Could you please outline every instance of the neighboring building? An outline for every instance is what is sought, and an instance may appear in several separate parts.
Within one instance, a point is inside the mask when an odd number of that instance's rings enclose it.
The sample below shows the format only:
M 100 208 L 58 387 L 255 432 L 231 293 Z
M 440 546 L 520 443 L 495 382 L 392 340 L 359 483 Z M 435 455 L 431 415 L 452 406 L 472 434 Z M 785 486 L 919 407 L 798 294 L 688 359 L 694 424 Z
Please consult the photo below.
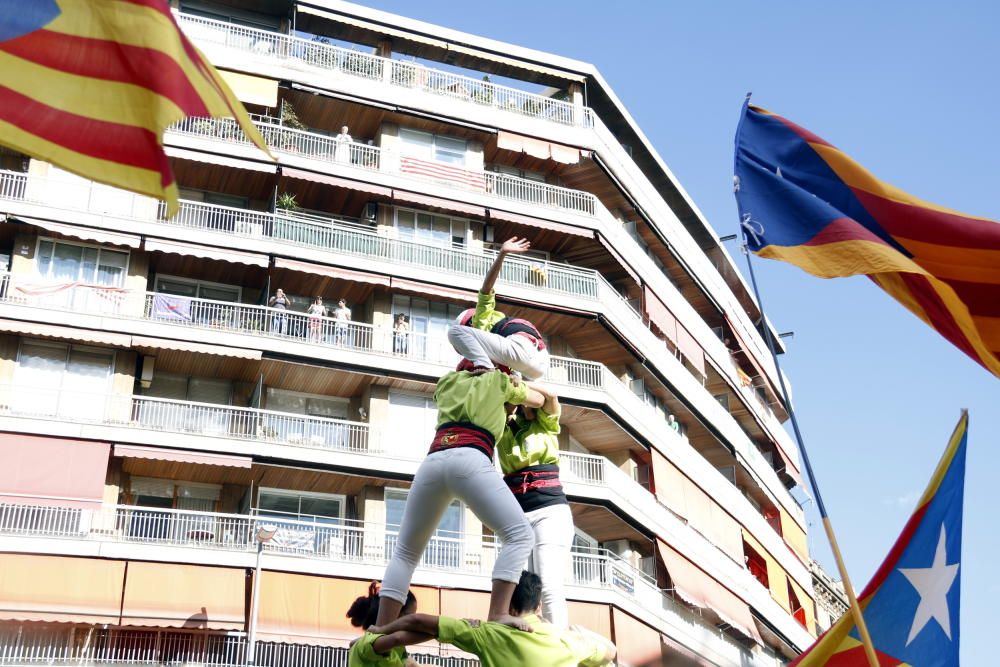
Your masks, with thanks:
M 849 602 L 842 581 L 834 580 L 822 567 L 816 560 L 810 562 L 810 570 L 812 574 L 816 608 L 816 630 L 820 634 L 828 629 L 843 615 L 849 611 Z
M 531 238 L 533 255 L 508 262 L 500 287 L 502 309 L 538 322 L 554 355 L 549 380 L 564 396 L 563 474 L 577 525 L 576 550 L 566 572 L 573 619 L 616 641 L 624 664 L 778 666 L 811 643 L 817 628 L 804 514 L 788 490 L 801 481 L 795 448 L 781 424 L 787 416 L 761 334 L 757 306 L 717 237 L 594 66 L 332 0 L 179 2 L 178 22 L 229 80 L 279 158 L 277 166 L 246 142 L 230 120 L 190 119 L 167 133 L 165 141 L 184 198 L 179 215 L 167 221 L 159 203 L 89 182 L 11 152 L 0 154 L 0 251 L 6 270 L 0 288 L 0 648 L 5 664 L 45 661 L 244 664 L 254 590 L 260 588 L 257 664 L 334 667 L 355 631 L 344 619 L 349 603 L 383 573 L 411 480 L 434 427 L 433 382 L 457 361 L 444 336 L 449 321 L 470 304 L 497 244 L 512 234 Z M 423 610 L 461 616 L 483 616 L 495 543 L 473 514 L 457 502 L 449 509 L 413 582 Z M 353 319 L 311 318 L 304 311 L 317 294 L 332 308 L 344 297 Z M 255 530 L 265 522 L 280 528 L 262 554 L 263 575 L 255 582 Z M 427 645 L 425 662 L 460 664 L 453 651 Z M 392 332 L 399 312 L 411 323 L 405 338 Z

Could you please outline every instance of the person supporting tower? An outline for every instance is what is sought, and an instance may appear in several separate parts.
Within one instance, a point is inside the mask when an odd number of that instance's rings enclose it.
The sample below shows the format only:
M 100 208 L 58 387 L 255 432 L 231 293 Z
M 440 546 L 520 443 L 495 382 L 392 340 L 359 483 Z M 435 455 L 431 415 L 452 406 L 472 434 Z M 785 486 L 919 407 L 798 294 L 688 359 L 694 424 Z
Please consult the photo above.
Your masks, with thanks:
M 532 527 L 535 538 L 535 544 L 528 562 L 528 569 L 538 574 L 542 583 L 541 595 L 543 616 L 557 628 L 564 629 L 569 625 L 568 612 L 563 582 L 571 563 L 571 551 L 574 533 L 573 517 L 559 477 L 559 458 L 560 406 L 557 396 L 541 386 L 534 386 L 546 399 L 539 409 L 523 406 L 516 407 L 497 446 L 497 454 L 504 478 Z
M 521 254 L 530 250 L 530 241 L 513 236 L 503 244 L 485 278 L 478 296 L 477 307 L 463 312 L 449 328 L 448 335 L 449 341 L 458 353 L 477 367 L 492 369 L 497 363 L 520 373 L 527 379 L 536 380 L 547 374 L 549 363 L 549 354 L 541 335 L 535 326 L 527 320 L 507 317 L 496 309 L 496 296 L 494 288 L 507 254 Z
M 500 539 L 502 544 L 494 568 L 489 620 L 516 623 L 520 628 L 526 624 L 509 616 L 508 609 L 513 591 L 534 544 L 533 532 L 519 505 L 493 466 L 494 443 L 503 433 L 507 417 L 504 404 L 541 406 L 545 399 L 539 392 L 503 372 L 457 370 L 446 374 L 439 380 L 434 396 L 438 409 L 437 431 L 427 456 L 417 471 L 405 505 L 397 542 L 382 583 L 377 625 L 384 625 L 396 619 L 405 600 L 415 567 L 447 507 L 456 498 L 461 499 Z

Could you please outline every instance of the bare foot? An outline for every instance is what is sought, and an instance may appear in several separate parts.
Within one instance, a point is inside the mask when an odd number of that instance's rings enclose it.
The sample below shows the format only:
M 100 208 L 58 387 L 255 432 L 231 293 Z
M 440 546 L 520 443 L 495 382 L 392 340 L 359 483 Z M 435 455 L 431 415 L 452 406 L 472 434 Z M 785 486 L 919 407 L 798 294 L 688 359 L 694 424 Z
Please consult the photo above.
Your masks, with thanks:
M 513 616 L 508 614 L 504 614 L 495 618 L 487 619 L 492 622 L 506 625 L 525 632 L 533 632 L 533 628 L 522 618 Z

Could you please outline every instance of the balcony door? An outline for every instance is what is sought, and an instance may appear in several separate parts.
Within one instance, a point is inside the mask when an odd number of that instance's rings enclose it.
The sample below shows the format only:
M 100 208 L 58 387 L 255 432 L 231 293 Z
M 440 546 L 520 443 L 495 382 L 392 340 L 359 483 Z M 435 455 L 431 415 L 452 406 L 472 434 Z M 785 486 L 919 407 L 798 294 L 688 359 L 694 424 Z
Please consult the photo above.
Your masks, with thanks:
M 25 340 L 21 343 L 14 377 L 17 391 L 13 393 L 12 401 L 15 411 L 25 414 L 44 415 L 91 421 L 102 421 L 106 416 L 114 366 L 114 350 L 40 341 Z
M 78 244 L 41 238 L 38 242 L 35 260 L 35 270 L 40 282 L 50 285 L 44 293 L 29 295 L 33 301 L 44 306 L 91 313 L 117 314 L 125 300 L 124 290 L 129 256 L 128 252 L 115 251 L 92 245 Z
M 410 325 L 409 334 L 406 341 L 399 344 L 396 348 L 399 354 L 425 360 L 450 364 L 457 363 L 459 358 L 447 340 L 447 329 L 463 310 L 462 306 L 402 295 L 394 295 L 392 309 L 393 322 L 400 313 L 406 317 Z
M 430 567 L 456 569 L 462 565 L 464 557 L 464 505 L 456 500 L 448 506 L 423 554 L 422 564 Z M 389 556 L 394 548 L 401 523 L 408 493 L 406 489 L 386 488 L 385 493 L 386 515 L 386 538 L 385 553 Z
M 270 544 L 274 549 L 304 553 L 318 553 L 334 557 L 353 555 L 360 552 L 360 534 L 344 528 L 345 496 L 341 495 L 268 488 L 261 488 L 258 497 L 257 516 L 268 518 L 268 523 L 278 526 L 278 530 Z
M 238 286 L 189 279 L 172 276 L 157 275 L 155 289 L 157 293 L 173 296 L 184 301 L 186 307 L 179 308 L 176 312 L 189 312 L 191 323 L 228 328 L 238 326 L 238 308 L 227 304 L 240 302 L 242 289 Z M 168 309 L 163 312 L 174 312 L 174 310 Z M 158 314 L 154 311 L 154 317 Z
M 149 388 L 143 392 L 144 396 L 167 399 L 163 401 L 143 401 L 139 410 L 139 421 L 143 426 L 171 431 L 193 432 L 209 435 L 226 435 L 229 431 L 231 412 L 228 408 L 231 402 L 232 382 L 226 379 L 193 377 L 157 371 Z
M 269 439 L 291 444 L 303 444 L 318 447 L 349 448 L 351 432 L 348 426 L 335 420 L 347 420 L 349 415 L 349 400 L 344 398 L 301 393 L 268 387 L 266 393 L 265 436 Z

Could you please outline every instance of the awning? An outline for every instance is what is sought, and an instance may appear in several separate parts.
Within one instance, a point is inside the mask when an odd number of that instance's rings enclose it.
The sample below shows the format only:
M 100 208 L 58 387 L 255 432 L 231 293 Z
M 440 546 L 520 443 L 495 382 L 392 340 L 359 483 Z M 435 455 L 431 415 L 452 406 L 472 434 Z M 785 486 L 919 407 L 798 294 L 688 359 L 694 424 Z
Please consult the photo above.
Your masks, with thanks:
M 410 32 L 395 28 L 384 24 L 371 22 L 360 18 L 324 10 L 301 3 L 296 5 L 298 12 L 312 14 L 333 21 L 356 27 L 376 33 L 398 38 L 404 40 L 428 45 L 447 50 L 448 45 L 445 41 L 417 33 Z
M 174 241 L 147 238 L 145 242 L 145 250 L 176 254 L 233 263 L 243 264 L 265 268 L 269 266 L 269 256 L 259 254 L 211 247 Z
M 807 565 L 810 559 L 806 533 L 792 517 L 789 513 L 779 507 L 780 521 L 782 536 L 785 541 L 800 558 Z
M 125 566 L 124 561 L 8 553 L 0 555 L 0 620 L 51 622 L 64 622 L 117 625 L 119 621 Z
M 54 222 L 42 219 L 20 216 L 15 216 L 16 220 L 39 227 L 69 237 L 101 244 L 124 246 L 132 248 L 139 248 L 141 244 L 141 237 L 137 235 L 125 234 Z
M 160 627 L 178 627 L 196 629 L 243 630 L 245 623 L 245 601 L 247 597 L 247 579 L 244 569 L 163 563 L 129 561 L 126 572 L 121 624 Z M 193 520 L 179 529 L 190 529 L 189 533 L 215 530 L 211 523 L 201 525 Z M 178 535 L 183 540 L 191 535 Z
M 115 444 L 112 453 L 117 457 L 155 460 L 250 469 L 252 465 L 252 459 L 248 457 L 218 454 L 207 452 L 196 452 L 166 448 L 147 446 Z
M 677 345 L 681 353 L 698 372 L 704 377 L 706 376 L 705 359 L 704 350 L 693 336 L 687 330 L 684 326 L 678 324 L 677 329 Z
M 687 662 L 679 664 L 689 665 L 695 667 L 717 667 L 715 663 L 707 660 L 678 642 L 665 635 L 660 635 L 665 647 L 670 654 L 676 654 L 684 658 Z M 663 664 L 671 664 L 668 661 Z
M 497 135 L 497 148 L 517 152 L 521 152 L 540 159 L 550 159 L 566 164 L 575 164 L 579 162 L 581 153 L 579 149 L 510 132 L 499 131 Z
M 711 506 L 711 518 L 708 528 L 708 536 L 713 543 L 737 563 L 743 564 L 744 558 L 741 526 L 722 506 L 713 499 Z
M 99 508 L 102 503 L 110 449 L 110 443 L 7 433 L 1 433 L 0 441 L 0 503 L 9 503 L 94 509 Z
M 392 190 L 387 187 L 361 181 L 333 176 L 310 171 L 286 167 L 282 167 L 282 176 L 290 178 L 314 182 L 332 186 L 350 189 L 391 198 Z
M 38 337 L 56 338 L 116 347 L 130 347 L 131 339 L 128 335 L 68 327 L 9 319 L 0 319 L 0 331 Z
M 241 102 L 274 108 L 278 106 L 278 82 L 274 80 L 223 70 L 218 71 Z
M 278 166 L 276 162 L 266 161 L 257 161 L 249 159 L 237 158 L 203 151 L 193 150 L 167 145 L 164 150 L 169 157 L 211 164 L 232 168 L 276 174 Z
M 638 286 L 644 284 L 638 275 L 624 258 L 620 254 L 614 246 L 601 233 L 597 233 L 596 236 L 599 242 L 604 248 L 626 272 Z
M 275 267 L 299 272 L 326 276 L 335 279 L 379 285 L 388 287 L 390 283 L 389 276 L 355 270 L 309 263 L 283 258 L 275 258 Z
M 191 352 L 252 360 L 258 360 L 262 358 L 262 351 L 234 347 L 185 341 L 143 336 L 132 336 L 132 348 L 149 348 Z
M 261 582 L 258 632 L 268 640 L 290 643 L 345 646 L 357 636 L 358 629 L 351 626 L 345 615 L 345 609 L 350 601 L 367 594 L 369 582 L 271 571 L 263 571 Z
M 675 346 L 677 345 L 677 320 L 666 306 L 652 291 L 647 285 L 643 285 L 643 305 L 646 315 L 649 320 L 660 332 L 664 336 Z
M 474 292 L 470 290 L 464 290 L 452 288 L 426 283 L 423 283 L 394 277 L 391 280 L 391 286 L 393 290 L 421 295 L 436 296 L 444 298 L 465 301 L 475 301 L 476 296 Z
M 789 601 L 786 583 L 787 575 L 775 559 L 754 536 L 743 528 L 742 533 L 743 538 L 749 547 L 753 549 L 766 563 L 768 582 L 768 587 L 773 598 L 787 611 L 789 610 Z
M 662 656 L 662 650 L 661 637 L 658 631 L 615 607 L 613 613 L 615 641 L 618 650 L 617 659 L 622 662 L 634 665 L 654 665 L 661 664 Z
M 762 640 L 753 619 L 748 605 L 728 589 L 660 539 L 656 539 L 658 551 L 666 567 L 675 591 L 688 603 L 714 611 L 721 619 L 745 635 L 762 644 Z
M 490 218 L 494 220 L 500 220 L 533 227 L 586 238 L 593 238 L 594 234 L 593 230 L 555 222 L 536 217 L 523 215 L 492 208 L 489 211 Z
M 658 500 L 676 514 L 682 517 L 687 517 L 687 510 L 685 496 L 685 487 L 690 481 L 669 461 L 655 448 L 650 450 L 655 494 Z
M 438 208 L 445 210 L 478 217 L 485 217 L 487 208 L 444 199 L 407 191 L 399 190 L 393 190 L 392 195 L 394 200 L 431 207 Z
M 812 634 L 816 634 L 815 619 L 815 603 L 813 597 L 807 594 L 805 590 L 795 581 L 789 576 L 788 582 L 797 598 L 805 617 L 805 624 L 806 630 Z
M 556 69 L 532 62 L 521 60 L 494 52 L 481 50 L 455 44 L 449 43 L 447 48 L 450 52 L 487 60 L 506 65 L 513 68 L 525 70 L 568 81 L 573 81 L 581 83 L 585 82 L 585 76 L 567 71 Z

